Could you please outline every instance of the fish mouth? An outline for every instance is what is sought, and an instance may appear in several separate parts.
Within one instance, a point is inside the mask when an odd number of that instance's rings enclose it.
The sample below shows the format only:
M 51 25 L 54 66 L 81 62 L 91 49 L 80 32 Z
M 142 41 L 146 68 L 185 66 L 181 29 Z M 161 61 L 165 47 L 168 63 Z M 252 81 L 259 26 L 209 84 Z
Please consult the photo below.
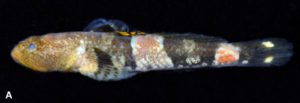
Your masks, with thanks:
M 28 67 L 24 62 L 23 58 L 24 60 L 23 56 L 24 57 L 22 52 L 21 52 L 17 46 L 13 48 L 10 55 L 11 55 L 12 59 L 17 63 L 23 66 Z
M 10 56 L 11 54 L 12 59 L 16 62 L 20 64 L 22 64 L 18 58 L 20 58 L 21 54 L 17 49 L 18 48 L 14 47 L 13 50 L 12 49 Z
M 22 51 L 20 51 L 18 47 L 15 47 L 11 52 L 11 54 L 10 54 L 13 59 L 16 63 L 20 64 L 25 67 L 32 70 L 42 72 L 46 72 L 48 71 L 44 68 L 38 66 L 40 65 L 33 64 L 26 62 L 24 57 Z M 26 60 L 28 60 L 27 58 Z

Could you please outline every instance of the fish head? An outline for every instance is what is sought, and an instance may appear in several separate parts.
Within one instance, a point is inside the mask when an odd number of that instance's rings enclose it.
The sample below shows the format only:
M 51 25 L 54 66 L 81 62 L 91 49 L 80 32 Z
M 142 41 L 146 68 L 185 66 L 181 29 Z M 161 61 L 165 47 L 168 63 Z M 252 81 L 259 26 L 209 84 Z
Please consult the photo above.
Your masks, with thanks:
M 56 34 L 45 34 L 47 35 L 39 36 L 31 36 L 24 40 L 19 42 L 13 49 L 11 53 L 12 58 L 18 63 L 33 70 L 42 72 L 59 71 L 68 71 L 69 68 L 74 64 L 76 57 L 74 51 L 75 48 L 76 50 L 77 43 L 73 41 L 75 40 L 70 39 L 69 40 L 67 36 Z

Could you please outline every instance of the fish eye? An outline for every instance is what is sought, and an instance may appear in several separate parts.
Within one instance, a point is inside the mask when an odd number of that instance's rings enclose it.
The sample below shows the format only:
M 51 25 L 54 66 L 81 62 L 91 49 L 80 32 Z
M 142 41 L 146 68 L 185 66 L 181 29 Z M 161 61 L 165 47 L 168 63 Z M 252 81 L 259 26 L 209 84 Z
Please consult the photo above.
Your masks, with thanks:
M 31 52 L 32 51 L 36 49 L 36 45 L 32 43 L 31 42 L 28 46 L 28 48 Z

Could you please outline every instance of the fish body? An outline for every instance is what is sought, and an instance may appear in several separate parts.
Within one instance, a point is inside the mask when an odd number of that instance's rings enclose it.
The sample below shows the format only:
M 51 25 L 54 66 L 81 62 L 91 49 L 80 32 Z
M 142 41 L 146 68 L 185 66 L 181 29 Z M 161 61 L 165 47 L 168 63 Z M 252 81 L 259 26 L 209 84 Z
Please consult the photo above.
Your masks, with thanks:
M 61 72 L 77 72 L 89 77 L 100 81 L 119 80 L 125 79 L 133 76 L 138 73 L 150 71 L 165 70 L 182 70 L 206 67 L 244 66 L 279 66 L 285 64 L 292 55 L 292 45 L 284 39 L 277 38 L 273 38 L 241 42 L 235 42 L 231 43 L 224 39 L 216 37 L 207 36 L 199 34 L 187 33 L 182 34 L 178 33 L 155 33 L 133 32 L 121 32 L 114 30 L 116 31 L 93 31 L 73 32 L 51 33 L 40 36 L 32 36 L 20 42 L 11 52 L 12 58 L 17 62 L 33 70 L 44 72 L 58 71 Z M 138 35 L 124 36 L 119 34 L 136 34 Z M 120 22 L 114 22 L 112 23 L 120 25 Z M 121 28 L 115 28 L 118 30 L 125 30 Z M 90 28 L 95 26 L 87 26 Z

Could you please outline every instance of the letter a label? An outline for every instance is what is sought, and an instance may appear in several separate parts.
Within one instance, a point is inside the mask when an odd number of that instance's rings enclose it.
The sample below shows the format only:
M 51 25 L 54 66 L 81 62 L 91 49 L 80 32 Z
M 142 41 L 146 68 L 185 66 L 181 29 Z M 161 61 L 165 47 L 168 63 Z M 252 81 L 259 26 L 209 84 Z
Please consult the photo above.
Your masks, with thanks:
M 7 93 L 5 99 L 12 99 L 12 95 L 10 91 L 7 91 Z

